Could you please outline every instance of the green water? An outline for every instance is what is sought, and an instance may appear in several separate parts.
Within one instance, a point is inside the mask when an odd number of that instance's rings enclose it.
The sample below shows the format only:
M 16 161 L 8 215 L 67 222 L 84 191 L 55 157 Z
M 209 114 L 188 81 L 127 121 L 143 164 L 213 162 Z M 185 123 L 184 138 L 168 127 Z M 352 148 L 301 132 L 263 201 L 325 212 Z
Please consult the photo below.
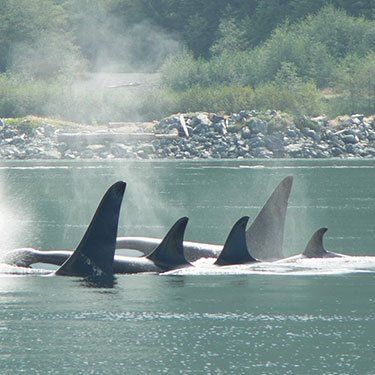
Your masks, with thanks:
M 113 289 L 89 288 L 79 279 L 35 276 L 0 276 L 0 373 L 143 374 L 155 373 L 182 374 L 375 374 L 375 273 L 338 273 L 334 275 L 284 275 L 158 276 L 154 275 L 118 276 Z M 375 255 L 375 189 L 375 161 L 274 161 L 197 162 L 7 163 L 0 164 L 0 228 L 4 238 L 1 247 L 32 246 L 43 248 L 73 248 L 79 240 L 102 194 L 110 184 L 119 179 L 128 182 L 120 223 L 120 234 L 162 236 L 179 216 L 190 216 L 186 239 L 222 243 L 235 220 L 246 214 L 253 218 L 282 177 L 293 174 L 294 180 L 286 226 L 285 251 L 288 255 L 300 252 L 313 231 L 322 225 L 329 228 L 326 245 L 329 250 L 355 255 Z

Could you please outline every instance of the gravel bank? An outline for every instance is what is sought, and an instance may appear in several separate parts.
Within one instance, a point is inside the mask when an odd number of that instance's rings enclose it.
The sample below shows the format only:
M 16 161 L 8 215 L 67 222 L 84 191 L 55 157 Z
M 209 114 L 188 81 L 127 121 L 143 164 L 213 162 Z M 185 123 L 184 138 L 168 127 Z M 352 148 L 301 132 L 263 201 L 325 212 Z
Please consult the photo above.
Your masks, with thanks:
M 0 158 L 5 159 L 154 159 L 167 158 L 171 159 L 218 158 L 309 158 L 352 157 L 367 158 L 375 156 L 375 116 L 366 117 L 359 114 L 341 117 L 331 120 L 323 116 L 313 118 L 303 117 L 296 119 L 284 113 L 276 111 L 259 112 L 255 111 L 242 111 L 228 116 L 210 113 L 177 114 L 150 124 L 119 124 L 108 127 L 75 126 L 71 124 L 58 126 L 49 123 L 48 119 L 32 120 L 27 118 L 16 121 L 12 119 L 0 120 Z

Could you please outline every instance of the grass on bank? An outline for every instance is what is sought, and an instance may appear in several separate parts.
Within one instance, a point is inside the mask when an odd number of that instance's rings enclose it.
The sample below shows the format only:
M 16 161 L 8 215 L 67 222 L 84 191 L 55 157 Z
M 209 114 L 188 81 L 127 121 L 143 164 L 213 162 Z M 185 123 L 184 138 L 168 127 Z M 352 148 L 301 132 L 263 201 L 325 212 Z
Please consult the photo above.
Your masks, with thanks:
M 120 89 L 113 90 L 103 89 L 94 91 L 75 87 L 72 83 L 57 81 L 53 82 L 29 81 L 8 76 L 0 75 L 0 117 L 4 118 L 15 117 L 23 117 L 31 114 L 35 116 L 56 118 L 80 123 L 93 124 L 101 124 L 116 121 L 150 121 L 168 116 L 174 113 L 196 112 L 201 111 L 213 112 L 234 113 L 244 109 L 252 109 L 261 110 L 274 109 L 284 111 L 296 116 L 306 115 L 311 116 L 325 114 L 332 118 L 340 115 L 358 113 L 371 114 L 375 113 L 375 88 L 369 87 L 367 92 L 353 82 L 349 85 L 350 91 L 343 87 L 338 90 L 319 90 L 313 82 L 304 82 L 292 76 L 285 80 L 276 81 L 260 85 L 255 88 L 248 86 L 216 86 L 204 87 L 197 85 L 182 91 L 174 91 L 170 89 L 157 88 L 143 92 Z

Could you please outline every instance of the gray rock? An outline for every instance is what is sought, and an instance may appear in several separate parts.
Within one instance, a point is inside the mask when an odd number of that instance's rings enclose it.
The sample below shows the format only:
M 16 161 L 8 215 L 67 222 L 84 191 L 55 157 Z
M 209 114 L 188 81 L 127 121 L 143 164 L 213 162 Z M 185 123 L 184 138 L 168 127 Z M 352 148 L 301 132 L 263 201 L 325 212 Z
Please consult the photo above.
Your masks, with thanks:
M 284 151 L 284 147 L 283 140 L 276 136 L 272 136 L 272 135 L 265 139 L 265 144 L 268 149 L 274 152 L 279 152 Z
M 243 139 L 247 139 L 251 138 L 251 132 L 249 128 L 245 126 L 241 130 L 241 136 Z
M 208 114 L 200 113 L 191 118 L 191 123 L 188 125 L 190 125 L 194 128 L 199 125 L 203 127 L 207 127 L 211 126 L 212 122 L 207 115 Z
M 361 124 L 361 120 L 359 118 L 355 117 L 353 118 L 352 116 L 352 124 L 359 125 Z
M 271 158 L 273 157 L 273 153 L 271 151 L 264 147 L 259 147 L 255 149 L 254 149 L 252 153 L 257 158 Z
M 76 157 L 73 153 L 69 152 L 65 152 L 63 155 L 64 160 L 65 159 L 72 160 L 76 159 Z
M 256 118 L 252 118 L 248 123 L 248 125 L 251 131 L 256 134 L 260 133 L 263 134 L 267 134 L 268 127 L 267 123 L 261 120 Z
M 219 120 L 221 121 L 215 122 L 213 126 L 215 131 L 223 135 L 225 135 L 227 134 L 227 130 L 226 125 L 224 120 Z
M 57 145 L 57 149 L 62 153 L 64 153 L 69 148 L 67 144 L 63 142 L 62 142 Z
M 230 115 L 229 120 L 230 121 L 234 123 L 240 122 L 241 121 L 243 117 L 240 114 L 234 113 Z
M 214 113 L 210 113 L 209 117 L 210 121 L 212 121 L 214 123 L 222 121 L 224 121 L 224 117 L 220 115 L 218 115 Z
M 291 144 L 286 146 L 285 148 L 285 152 L 291 156 L 294 157 L 302 157 L 303 150 L 303 146 L 301 144 L 297 143 L 298 144 Z
M 368 130 L 368 137 L 367 135 L 368 140 L 372 142 L 373 141 L 375 141 L 375 132 L 372 130 Z
M 318 136 L 316 131 L 312 129 L 308 128 L 304 128 L 302 131 L 303 134 L 317 142 L 320 142 L 320 136 Z
M 250 111 L 242 110 L 239 113 L 240 117 L 245 119 L 250 117 L 251 116 L 251 112 Z
M 87 149 L 83 151 L 80 156 L 83 159 L 91 159 L 95 157 L 95 153 L 91 150 L 89 149 Z
M 10 141 L 10 143 L 20 146 L 24 144 L 25 142 L 24 137 L 20 136 L 17 136 L 13 137 Z
M 91 144 L 93 145 L 88 145 L 86 148 L 86 150 L 90 150 L 94 152 L 94 153 L 98 153 L 105 150 L 105 146 L 100 144 Z
M 345 142 L 343 143 L 350 144 L 354 144 L 358 143 L 359 140 L 357 136 L 352 134 L 346 134 L 348 135 L 343 135 L 342 140 Z
M 154 153 L 155 150 L 153 145 L 151 144 L 144 144 L 142 147 L 142 151 L 147 155 L 149 155 L 153 153 Z
M 52 125 L 48 124 L 46 124 L 42 126 L 43 132 L 45 136 L 50 137 L 54 136 L 55 134 L 55 129 Z
M 253 148 L 265 147 L 265 143 L 264 139 L 260 136 L 254 136 L 256 137 L 252 137 L 249 141 L 249 145 Z
M 44 151 L 39 154 L 39 157 L 43 159 L 60 159 L 61 157 L 61 153 L 57 150 L 47 150 L 49 151 Z
M 364 118 L 364 115 L 362 114 L 354 114 L 350 117 L 353 119 L 359 119 L 361 122 Z
M 297 129 L 289 128 L 287 128 L 286 134 L 288 138 L 296 138 L 298 135 Z
M 337 147 L 332 147 L 330 150 L 330 152 L 333 157 L 337 157 L 343 154 L 343 150 L 341 148 Z
M 4 128 L 3 132 L 2 130 L 2 135 L 4 139 L 11 139 L 17 135 L 17 131 L 13 129 L 9 128 Z

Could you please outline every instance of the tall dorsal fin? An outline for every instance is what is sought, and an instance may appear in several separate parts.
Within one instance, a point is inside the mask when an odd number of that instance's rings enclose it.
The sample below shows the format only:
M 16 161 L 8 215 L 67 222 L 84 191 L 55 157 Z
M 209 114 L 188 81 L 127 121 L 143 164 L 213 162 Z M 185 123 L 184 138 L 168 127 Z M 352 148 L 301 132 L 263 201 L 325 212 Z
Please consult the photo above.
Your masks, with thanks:
M 151 254 L 146 257 L 151 260 L 157 265 L 163 269 L 168 270 L 190 265 L 184 256 L 183 241 L 185 231 L 188 221 L 188 217 L 183 217 L 178 220 L 172 227 L 168 232 L 161 242 Z
M 230 232 L 224 245 L 223 249 L 220 254 L 215 263 L 217 265 L 221 266 L 257 262 L 249 253 L 246 241 L 246 235 L 245 231 L 249 218 L 248 216 L 244 216 L 235 223 Z
M 302 255 L 306 256 L 308 258 L 320 258 L 325 256 L 330 253 L 328 253 L 324 248 L 323 243 L 323 237 L 327 230 L 327 228 L 320 228 L 313 234 L 306 247 Z
M 293 180 L 293 176 L 288 176 L 282 180 L 273 192 L 255 219 L 246 232 L 246 239 L 248 248 L 251 249 L 252 254 L 259 260 L 272 260 L 284 258 L 283 248 L 284 228 L 286 213 Z
M 102 199 L 86 232 L 75 251 L 55 273 L 56 275 L 75 276 L 89 277 L 94 276 L 109 275 L 113 275 L 113 262 L 116 245 L 116 241 L 120 209 L 126 186 L 125 182 L 119 181 L 109 188 Z

